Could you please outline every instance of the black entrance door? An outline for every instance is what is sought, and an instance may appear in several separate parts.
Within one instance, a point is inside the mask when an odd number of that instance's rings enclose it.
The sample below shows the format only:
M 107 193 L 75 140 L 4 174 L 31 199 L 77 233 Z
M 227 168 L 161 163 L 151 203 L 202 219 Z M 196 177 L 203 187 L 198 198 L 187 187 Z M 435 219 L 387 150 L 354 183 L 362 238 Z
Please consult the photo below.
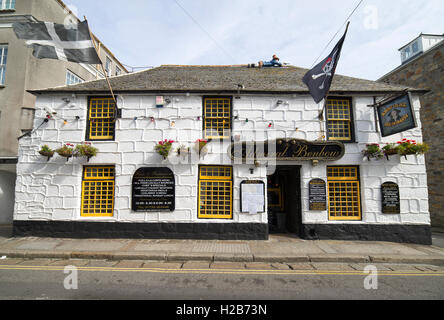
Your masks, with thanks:
M 268 213 L 270 233 L 290 233 L 300 235 L 302 223 L 301 196 L 300 177 L 300 167 L 296 166 L 278 166 L 274 174 L 268 177 Z

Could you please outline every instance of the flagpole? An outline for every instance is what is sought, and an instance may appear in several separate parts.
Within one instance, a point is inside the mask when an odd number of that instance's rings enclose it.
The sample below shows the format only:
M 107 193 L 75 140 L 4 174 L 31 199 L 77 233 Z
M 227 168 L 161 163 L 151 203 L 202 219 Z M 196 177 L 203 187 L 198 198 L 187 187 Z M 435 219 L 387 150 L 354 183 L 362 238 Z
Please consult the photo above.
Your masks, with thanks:
M 84 18 L 87 23 L 88 30 L 92 41 L 98 57 L 101 62 L 100 64 L 102 71 L 103 72 L 113 99 L 117 109 L 117 101 L 114 94 L 112 87 L 110 83 L 108 75 L 104 67 L 98 52 L 96 43 L 89 27 L 86 16 L 84 16 Z
M 320 121 L 324 120 L 324 112 L 326 108 L 327 104 L 328 97 L 330 90 L 330 88 L 329 88 L 324 98 L 324 102 L 322 110 L 320 112 L 318 117 Z M 351 21 L 347 22 L 346 29 L 344 34 L 347 34 L 349 28 L 350 22 Z M 336 70 L 333 70 L 333 71 L 332 82 L 333 80 L 334 75 L 336 71 Z M 337 59 L 339 60 L 340 56 L 339 55 Z

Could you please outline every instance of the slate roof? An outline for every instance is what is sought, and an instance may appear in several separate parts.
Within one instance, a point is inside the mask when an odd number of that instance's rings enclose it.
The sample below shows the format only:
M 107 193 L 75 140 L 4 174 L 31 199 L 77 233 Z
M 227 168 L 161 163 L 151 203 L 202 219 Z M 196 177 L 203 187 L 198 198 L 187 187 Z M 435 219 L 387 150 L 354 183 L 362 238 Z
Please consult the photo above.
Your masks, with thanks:
M 110 78 L 110 82 L 115 93 L 134 92 L 151 92 L 156 93 L 179 92 L 188 92 L 193 93 L 198 92 L 217 93 L 238 92 L 238 85 L 243 85 L 242 93 L 308 93 L 308 89 L 302 81 L 303 76 L 309 70 L 292 66 L 277 68 L 249 68 L 245 65 L 231 66 L 190 66 L 164 65 L 159 67 L 143 71 Z M 330 92 L 330 94 L 339 93 L 387 93 L 404 91 L 407 87 L 394 85 L 339 75 L 335 75 Z M 32 93 L 110 93 L 105 79 L 81 83 L 74 85 L 28 91 Z M 426 92 L 426 90 L 409 88 L 413 91 Z

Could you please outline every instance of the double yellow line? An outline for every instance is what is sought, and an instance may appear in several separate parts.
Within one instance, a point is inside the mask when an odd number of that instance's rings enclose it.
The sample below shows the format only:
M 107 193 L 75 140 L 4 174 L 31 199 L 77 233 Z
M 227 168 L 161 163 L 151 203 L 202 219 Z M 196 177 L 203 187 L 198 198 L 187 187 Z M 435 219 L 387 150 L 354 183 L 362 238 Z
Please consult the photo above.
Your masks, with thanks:
M 341 271 L 315 270 L 311 271 L 303 270 L 270 270 L 226 269 L 177 269 L 155 268 L 130 268 L 108 267 L 82 267 L 76 267 L 78 271 L 95 272 L 109 272 L 160 273 L 183 274 L 224 274 L 247 275 L 304 275 L 308 276 L 323 275 L 350 276 L 368 276 L 369 274 L 362 271 Z M 40 271 L 64 271 L 67 266 L 32 266 L 10 265 L 0 265 L 0 270 Z M 444 277 L 444 272 L 423 272 L 418 270 L 409 272 L 385 271 L 378 272 L 378 276 L 400 276 L 423 277 Z

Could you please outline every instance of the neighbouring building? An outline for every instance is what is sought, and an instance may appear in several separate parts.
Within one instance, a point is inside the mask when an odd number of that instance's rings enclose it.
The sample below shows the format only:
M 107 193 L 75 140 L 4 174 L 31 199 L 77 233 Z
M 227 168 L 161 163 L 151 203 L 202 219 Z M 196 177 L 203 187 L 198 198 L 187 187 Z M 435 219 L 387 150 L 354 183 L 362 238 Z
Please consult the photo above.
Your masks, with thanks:
M 16 177 L 15 173 L 17 160 L 18 138 L 33 128 L 35 97 L 25 90 L 47 87 L 70 85 L 85 81 L 98 79 L 104 76 L 99 66 L 66 62 L 58 60 L 39 60 L 32 56 L 32 49 L 26 47 L 24 41 L 17 38 L 12 28 L 13 22 L 34 22 L 38 20 L 60 23 L 71 23 L 78 19 L 74 15 L 61 0 L 0 0 L 0 137 L 0 199 L 0 224 L 12 224 L 14 201 L 14 193 Z M 94 37 L 102 61 L 107 61 L 109 76 L 128 72 L 104 44 Z
M 402 65 L 391 71 L 378 80 L 382 82 L 428 89 L 431 90 L 420 98 L 422 107 L 421 117 L 421 121 L 423 125 L 423 133 L 424 141 L 430 145 L 432 151 L 426 155 L 426 161 L 428 177 L 429 198 L 432 227 L 438 231 L 444 231 L 444 118 L 444 35 L 436 35 L 422 34 L 399 50 L 401 55 Z
M 92 81 L 70 86 L 32 90 L 37 99 L 33 135 L 20 140 L 14 220 L 14 235 L 94 238 L 255 239 L 268 239 L 270 232 L 287 232 L 308 239 L 374 240 L 431 244 L 431 239 L 426 170 L 424 156 L 394 156 L 377 160 L 364 157 L 362 153 L 368 143 L 394 143 L 403 139 L 411 139 L 421 142 L 420 101 L 421 90 L 337 75 L 334 79 L 323 119 L 319 115 L 323 105 L 315 104 L 302 80 L 307 70 L 291 66 L 282 68 L 249 68 L 245 66 L 179 66 L 171 65 L 112 78 L 111 84 L 117 95 L 117 106 L 110 97 L 105 80 Z M 413 114 L 417 120 L 416 128 L 384 138 L 379 133 L 372 104 L 384 97 L 406 91 L 410 91 Z M 40 155 L 39 150 L 44 144 L 55 150 L 66 143 L 79 144 L 85 142 L 92 143 L 99 151 L 96 157 L 65 158 L 56 154 L 52 158 Z M 156 152 L 156 145 L 167 146 L 170 140 L 174 141 L 171 152 L 166 159 Z M 57 108 L 60 116 L 47 120 L 47 107 Z M 70 104 L 62 104 L 67 97 Z

